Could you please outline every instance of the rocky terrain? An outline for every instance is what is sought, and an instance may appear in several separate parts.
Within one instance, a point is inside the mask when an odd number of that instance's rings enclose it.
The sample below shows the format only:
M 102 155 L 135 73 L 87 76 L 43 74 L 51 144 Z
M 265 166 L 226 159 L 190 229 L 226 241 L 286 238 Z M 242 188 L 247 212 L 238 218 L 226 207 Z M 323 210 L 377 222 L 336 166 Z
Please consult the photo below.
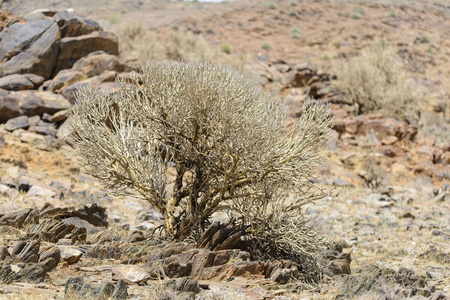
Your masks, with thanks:
M 56 1 L 21 1 L 2 1 L 0 16 L 0 212 L 0 298 L 13 299 L 109 298 L 120 299 L 394 299 L 412 298 L 447 299 L 450 294 L 450 216 L 449 63 L 450 8 L 444 1 L 405 3 L 394 5 L 370 1 L 352 3 L 337 1 L 244 1 L 214 4 L 152 1 L 99 1 L 92 7 L 82 1 L 62 4 Z M 333 150 L 328 164 L 318 170 L 317 183 L 329 188 L 343 189 L 337 197 L 329 197 L 308 206 L 308 214 L 320 228 L 329 246 L 318 253 L 323 275 L 306 263 L 301 265 L 287 260 L 260 260 L 236 241 L 237 229 L 223 224 L 224 216 L 217 215 L 213 224 L 197 241 L 169 242 L 157 237 L 162 216 L 146 202 L 129 197 L 111 195 L 80 167 L 74 149 L 63 140 L 70 131 L 66 121 L 66 108 L 75 101 L 76 88 L 88 84 L 113 94 L 117 88 L 115 78 L 126 78 L 128 72 L 139 68 L 140 62 L 120 52 L 120 27 L 140 22 L 163 42 L 175 31 L 201 35 L 208 43 L 231 56 L 248 55 L 244 69 L 265 89 L 278 95 L 281 101 L 290 107 L 292 119 L 299 117 L 305 96 L 331 103 L 334 124 L 328 147 Z M 397 46 L 415 83 L 423 87 L 426 96 L 420 105 L 421 119 L 417 124 L 410 124 L 375 113 L 356 116 L 343 95 L 331 85 L 335 62 L 357 55 L 364 48 L 381 40 Z

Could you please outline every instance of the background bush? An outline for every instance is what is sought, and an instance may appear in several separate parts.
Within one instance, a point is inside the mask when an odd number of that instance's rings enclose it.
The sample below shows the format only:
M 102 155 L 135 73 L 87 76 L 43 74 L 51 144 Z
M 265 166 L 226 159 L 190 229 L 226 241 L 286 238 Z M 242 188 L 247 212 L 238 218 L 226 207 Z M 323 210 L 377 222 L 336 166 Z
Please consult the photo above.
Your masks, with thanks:
M 361 56 L 355 57 L 337 65 L 334 69 L 334 73 L 338 78 L 333 81 L 333 85 L 344 94 L 347 101 L 355 106 L 355 113 L 360 114 L 372 112 L 380 112 L 383 116 L 392 117 L 410 122 L 417 122 L 418 116 L 418 106 L 423 96 L 419 87 L 411 80 L 409 80 L 404 65 L 396 55 L 395 49 L 385 45 L 376 45 L 362 52 Z

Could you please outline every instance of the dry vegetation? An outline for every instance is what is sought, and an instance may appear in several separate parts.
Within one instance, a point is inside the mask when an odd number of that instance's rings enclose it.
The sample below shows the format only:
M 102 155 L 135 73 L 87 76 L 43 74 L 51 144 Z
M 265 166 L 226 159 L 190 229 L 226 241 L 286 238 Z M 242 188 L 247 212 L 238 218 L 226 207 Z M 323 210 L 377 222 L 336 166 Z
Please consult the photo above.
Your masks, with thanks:
M 230 55 L 231 49 L 228 51 L 213 50 L 202 35 L 195 34 L 189 31 L 185 32 L 175 26 L 168 39 L 158 38 L 156 34 L 139 24 L 128 25 L 120 26 L 117 31 L 120 43 L 120 55 L 125 58 L 138 59 L 140 63 L 145 64 L 164 60 L 187 61 L 201 61 L 216 62 L 225 65 L 231 65 L 239 70 L 243 70 L 245 64 L 248 59 L 248 55 Z
M 363 51 L 361 55 L 350 59 L 337 65 L 334 69 L 337 78 L 333 83 L 336 88 L 343 92 L 347 101 L 355 106 L 355 114 L 360 114 L 374 112 L 380 112 L 387 117 L 392 117 L 412 123 L 417 123 L 418 119 L 418 106 L 423 96 L 420 87 L 413 80 L 409 78 L 404 66 L 400 60 L 396 55 L 395 49 L 384 45 L 375 45 Z
M 328 154 L 323 147 L 329 128 L 329 106 L 311 101 L 305 103 L 302 115 L 287 131 L 286 124 L 289 111 L 238 73 L 230 69 L 207 63 L 180 63 L 168 62 L 154 64 L 131 76 L 132 85 L 124 81 L 117 96 L 113 97 L 89 88 L 79 91 L 76 104 L 69 111 L 74 132 L 69 141 L 78 151 L 89 173 L 100 180 L 107 188 L 113 188 L 119 193 L 124 193 L 126 188 L 132 188 L 164 215 L 164 230 L 168 238 L 184 238 L 208 227 L 210 216 L 219 211 L 230 211 L 235 222 L 241 225 L 251 237 L 259 242 L 261 251 L 277 257 L 289 257 L 299 260 L 305 255 L 312 255 L 320 245 L 302 213 L 304 205 L 323 197 L 327 194 L 310 182 L 316 168 Z M 176 175 L 172 192 L 167 195 L 167 170 L 171 164 L 176 167 Z

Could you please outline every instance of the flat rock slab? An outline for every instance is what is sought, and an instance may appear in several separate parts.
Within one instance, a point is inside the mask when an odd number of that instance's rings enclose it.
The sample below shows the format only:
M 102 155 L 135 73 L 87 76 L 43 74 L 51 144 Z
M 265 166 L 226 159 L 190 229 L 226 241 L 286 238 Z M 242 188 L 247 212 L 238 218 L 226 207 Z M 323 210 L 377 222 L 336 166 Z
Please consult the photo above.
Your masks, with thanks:
M 39 86 L 43 83 L 44 77 L 33 74 L 13 74 L 0 78 L 0 88 L 6 90 L 15 91 L 33 89 Z

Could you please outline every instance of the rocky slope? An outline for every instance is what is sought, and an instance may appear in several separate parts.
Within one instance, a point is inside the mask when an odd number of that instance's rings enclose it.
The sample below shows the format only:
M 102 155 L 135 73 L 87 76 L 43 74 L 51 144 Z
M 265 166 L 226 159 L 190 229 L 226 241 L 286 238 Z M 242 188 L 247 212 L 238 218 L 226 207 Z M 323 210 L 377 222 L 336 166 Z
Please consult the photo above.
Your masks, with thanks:
M 409 125 L 394 119 L 386 119 L 377 114 L 354 116 L 340 93 L 330 85 L 332 74 L 326 71 L 331 62 L 319 58 L 321 47 L 331 47 L 331 42 L 313 43 L 314 37 L 307 35 L 299 41 L 275 33 L 293 26 L 291 19 L 312 23 L 318 15 L 333 23 L 329 11 L 312 1 L 294 5 L 281 0 L 275 10 L 250 2 L 227 4 L 227 13 L 219 14 L 209 39 L 211 43 L 231 42 L 237 51 L 264 52 L 248 65 L 263 88 L 279 93 L 281 100 L 291 108 L 291 117 L 296 118 L 301 111 L 301 103 L 307 95 L 331 103 L 334 125 L 329 147 L 334 150 L 328 165 L 319 170 L 318 182 L 326 187 L 336 186 L 344 190 L 338 197 L 324 199 L 310 207 L 308 212 L 322 228 L 324 237 L 330 241 L 330 247 L 319 254 L 325 270 L 320 284 L 311 282 L 307 267 L 288 261 L 260 261 L 228 239 L 234 230 L 215 223 L 198 242 L 168 243 L 149 236 L 161 223 L 161 217 L 149 204 L 131 197 L 115 197 L 102 190 L 99 184 L 80 169 L 73 149 L 63 141 L 63 135 L 68 133 L 65 110 L 74 100 L 74 92 L 80 86 L 89 84 L 111 93 L 116 89 L 115 79 L 138 67 L 135 61 L 127 61 L 117 56 L 118 43 L 115 35 L 104 31 L 98 23 L 65 11 L 40 11 L 18 17 L 2 11 L 1 18 L 4 29 L 0 35 L 0 223 L 0 292 L 16 296 L 60 298 L 65 294 L 97 298 L 181 297 L 218 300 L 223 294 L 238 299 L 369 297 L 427 297 L 433 299 L 445 299 L 450 287 L 450 192 L 449 179 L 450 145 L 448 140 L 433 137 L 420 125 Z M 371 28 L 378 32 L 387 12 L 394 9 L 398 32 L 418 27 L 428 34 L 434 24 L 440 23 L 443 32 L 449 22 L 441 13 L 419 12 L 409 7 L 363 6 L 370 16 Z M 448 85 L 445 80 L 447 56 L 444 49 L 431 62 L 423 60 L 416 71 L 423 74 L 422 82 L 432 81 L 431 93 L 437 102 L 447 100 L 443 94 Z M 208 32 L 206 18 L 218 9 L 202 3 L 199 7 L 176 3 L 175 8 L 180 8 L 180 27 L 193 31 Z M 290 7 L 298 12 L 296 16 L 283 15 L 271 33 L 264 34 L 279 8 L 285 11 Z M 236 40 L 240 25 L 229 26 L 252 14 L 256 19 L 245 24 L 245 39 Z M 415 44 L 405 35 L 414 55 L 411 65 L 420 62 L 422 43 Z M 184 15 L 180 5 L 186 5 L 186 10 L 204 9 L 204 16 L 192 18 Z M 363 29 L 348 47 L 349 51 L 363 47 Z M 328 2 L 327 9 L 342 9 L 346 14 L 353 8 L 347 4 Z M 261 35 L 273 45 L 283 45 L 266 50 L 260 49 Z M 321 32 L 320 27 L 304 29 L 319 38 L 328 39 Z M 331 37 L 343 38 L 334 32 L 336 26 L 328 25 Z M 164 37 L 170 30 L 159 26 L 156 30 Z M 446 46 L 444 38 L 433 35 L 442 47 Z M 303 53 L 287 55 L 300 45 Z M 316 54 L 307 62 L 306 53 Z M 351 19 L 348 27 L 360 20 Z M 320 69 L 312 63 L 318 60 Z

